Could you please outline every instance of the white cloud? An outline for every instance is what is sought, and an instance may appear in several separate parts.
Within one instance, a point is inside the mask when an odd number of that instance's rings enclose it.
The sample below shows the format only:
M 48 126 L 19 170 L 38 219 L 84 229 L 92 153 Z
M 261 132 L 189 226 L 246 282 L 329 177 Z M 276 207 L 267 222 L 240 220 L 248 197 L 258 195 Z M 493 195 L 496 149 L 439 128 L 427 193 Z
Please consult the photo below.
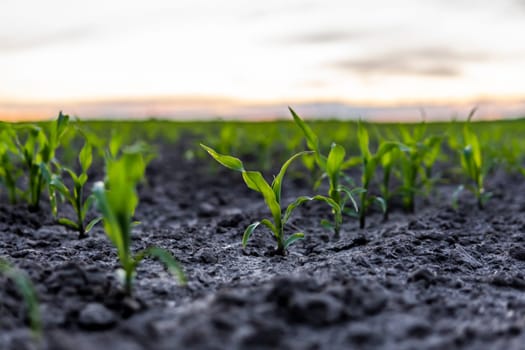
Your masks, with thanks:
M 445 99 L 474 99 L 480 96 L 524 96 L 522 83 L 515 78 L 525 74 L 525 61 L 519 58 L 525 53 L 525 42 L 520 38 L 525 28 L 521 1 L 509 0 L 502 2 L 464 0 L 457 2 L 402 0 L 394 2 L 383 0 L 352 2 L 340 0 L 322 1 L 281 1 L 249 2 L 242 0 L 228 0 L 217 2 L 194 0 L 125 1 L 3 0 L 0 4 L 0 100 L 32 100 L 47 101 L 190 95 L 207 96 L 226 96 L 238 99 L 265 101 L 347 99 L 382 102 Z M 413 54 L 430 47 L 440 47 L 442 53 L 483 53 L 491 59 L 466 59 L 462 57 L 441 57 L 439 52 L 428 53 L 424 58 Z M 344 72 L 332 69 L 335 61 L 346 67 Z M 388 54 L 403 52 L 393 60 Z

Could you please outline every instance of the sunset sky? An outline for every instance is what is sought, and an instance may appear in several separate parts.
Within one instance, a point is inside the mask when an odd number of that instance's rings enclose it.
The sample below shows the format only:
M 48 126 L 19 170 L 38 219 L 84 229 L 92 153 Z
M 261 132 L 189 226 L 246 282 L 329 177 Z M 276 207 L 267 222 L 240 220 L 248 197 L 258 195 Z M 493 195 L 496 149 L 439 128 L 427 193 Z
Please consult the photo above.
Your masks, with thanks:
M 525 116 L 525 0 L 432 0 L 310 1 L 270 0 L 257 2 L 241 0 L 206 1 L 194 0 L 107 1 L 35 0 L 1 0 L 0 5 L 0 119 L 48 118 L 61 109 L 81 117 L 236 117 L 271 117 L 286 114 L 286 104 L 297 105 L 306 112 L 320 116 L 359 117 L 358 115 L 383 118 L 402 118 L 404 113 L 418 113 L 421 106 L 437 112 L 436 117 L 458 113 L 477 104 L 486 117 Z

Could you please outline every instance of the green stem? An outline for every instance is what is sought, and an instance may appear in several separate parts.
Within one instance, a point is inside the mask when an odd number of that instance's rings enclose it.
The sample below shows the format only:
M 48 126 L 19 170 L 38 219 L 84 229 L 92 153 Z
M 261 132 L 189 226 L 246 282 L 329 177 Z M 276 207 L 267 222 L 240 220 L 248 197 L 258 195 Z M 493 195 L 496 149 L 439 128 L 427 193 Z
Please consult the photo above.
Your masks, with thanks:
M 133 273 L 132 269 L 128 268 L 126 268 L 125 271 L 125 282 L 124 286 L 126 295 L 131 296 L 132 292 L 132 283 Z
M 360 227 L 362 230 L 365 226 L 366 222 L 366 218 L 367 204 L 366 205 L 367 197 L 367 191 L 365 191 L 360 194 L 360 202 L 361 208 L 359 215 L 359 219 Z M 365 189 L 366 190 L 367 190 L 366 186 Z
M 336 184 L 331 184 L 329 192 L 329 197 L 340 206 L 341 206 L 341 196 L 340 192 L 335 189 L 339 186 Z M 341 223 L 341 213 L 337 213 L 335 209 L 331 209 L 334 216 L 334 232 L 335 238 L 339 238 L 340 229 Z
M 386 203 L 386 208 L 383 214 L 383 220 L 384 222 L 388 221 L 389 217 L 389 213 L 390 209 L 389 200 L 390 195 L 389 190 L 390 170 L 390 167 L 384 169 L 383 182 L 383 197 Z
M 284 227 L 281 225 L 278 229 L 277 244 L 277 251 L 276 249 L 277 254 L 282 255 L 284 256 L 286 253 L 284 246 Z
M 482 195 L 484 191 L 485 190 L 481 187 L 477 187 L 477 193 L 476 193 L 478 208 L 479 210 L 483 210 L 484 208 L 483 202 L 482 199 Z
M 84 219 L 82 213 L 83 186 L 79 186 L 75 188 L 76 196 L 75 201 L 76 199 L 75 207 L 77 214 L 77 219 L 79 235 L 79 239 L 82 239 L 86 237 L 84 223 Z
M 408 189 L 407 194 L 405 197 L 405 210 L 409 212 L 410 213 L 414 213 L 415 211 L 415 194 L 414 192 L 417 173 L 417 168 L 416 166 L 412 166 L 412 167 L 409 179 L 408 178 L 407 189 Z

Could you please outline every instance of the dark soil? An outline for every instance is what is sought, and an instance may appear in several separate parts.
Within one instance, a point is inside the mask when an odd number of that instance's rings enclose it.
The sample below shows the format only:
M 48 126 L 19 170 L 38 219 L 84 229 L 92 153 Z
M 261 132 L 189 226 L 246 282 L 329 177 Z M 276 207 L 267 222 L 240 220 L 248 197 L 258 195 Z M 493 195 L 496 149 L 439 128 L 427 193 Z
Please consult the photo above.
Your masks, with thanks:
M 0 277 L 0 349 L 73 349 L 77 350 L 194 349 L 523 349 L 525 345 L 525 218 L 524 183 L 521 178 L 498 173 L 490 177 L 487 187 L 495 193 L 484 211 L 478 210 L 474 200 L 466 193 L 457 213 L 449 207 L 452 185 L 439 185 L 431 204 L 419 199 L 416 214 L 408 215 L 395 208 L 389 221 L 383 224 L 380 213 L 370 215 L 366 229 L 359 231 L 357 219 L 347 218 L 338 241 L 318 221 L 330 217 L 329 208 L 319 203 L 311 203 L 298 210 L 291 222 L 291 230 L 302 229 L 307 238 L 292 246 L 287 256 L 275 256 L 273 238 L 263 229 L 256 231 L 246 250 L 241 249 L 241 238 L 246 225 L 269 215 L 259 194 L 246 189 L 238 173 L 210 167 L 212 160 L 189 162 L 179 158 L 177 149 L 166 147 L 148 169 L 148 185 L 142 187 L 137 219 L 143 223 L 134 230 L 135 250 L 154 245 L 169 249 L 184 266 L 189 282 L 182 288 L 157 261 L 145 260 L 138 269 L 133 298 L 125 297 L 115 275 L 118 264 L 115 251 L 99 225 L 87 238 L 79 241 L 76 233 L 55 224 L 45 208 L 33 214 L 21 206 L 0 205 L 0 254 L 28 273 L 37 288 L 44 325 L 43 337 L 38 343 L 32 340 L 21 297 L 11 283 Z M 309 184 L 289 176 L 283 191 L 285 201 L 312 193 Z

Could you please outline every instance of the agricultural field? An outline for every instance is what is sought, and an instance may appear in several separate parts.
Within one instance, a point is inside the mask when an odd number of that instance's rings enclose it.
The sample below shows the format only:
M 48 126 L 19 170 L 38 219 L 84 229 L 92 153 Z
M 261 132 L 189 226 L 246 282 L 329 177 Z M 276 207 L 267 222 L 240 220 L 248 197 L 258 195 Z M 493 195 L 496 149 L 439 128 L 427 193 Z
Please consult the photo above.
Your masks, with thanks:
M 62 113 L 52 122 L 33 124 L 0 124 L 0 349 L 158 349 L 523 349 L 525 335 L 525 120 L 477 122 L 475 111 L 456 122 L 404 124 L 304 120 L 290 108 L 290 120 L 267 122 L 78 121 Z

